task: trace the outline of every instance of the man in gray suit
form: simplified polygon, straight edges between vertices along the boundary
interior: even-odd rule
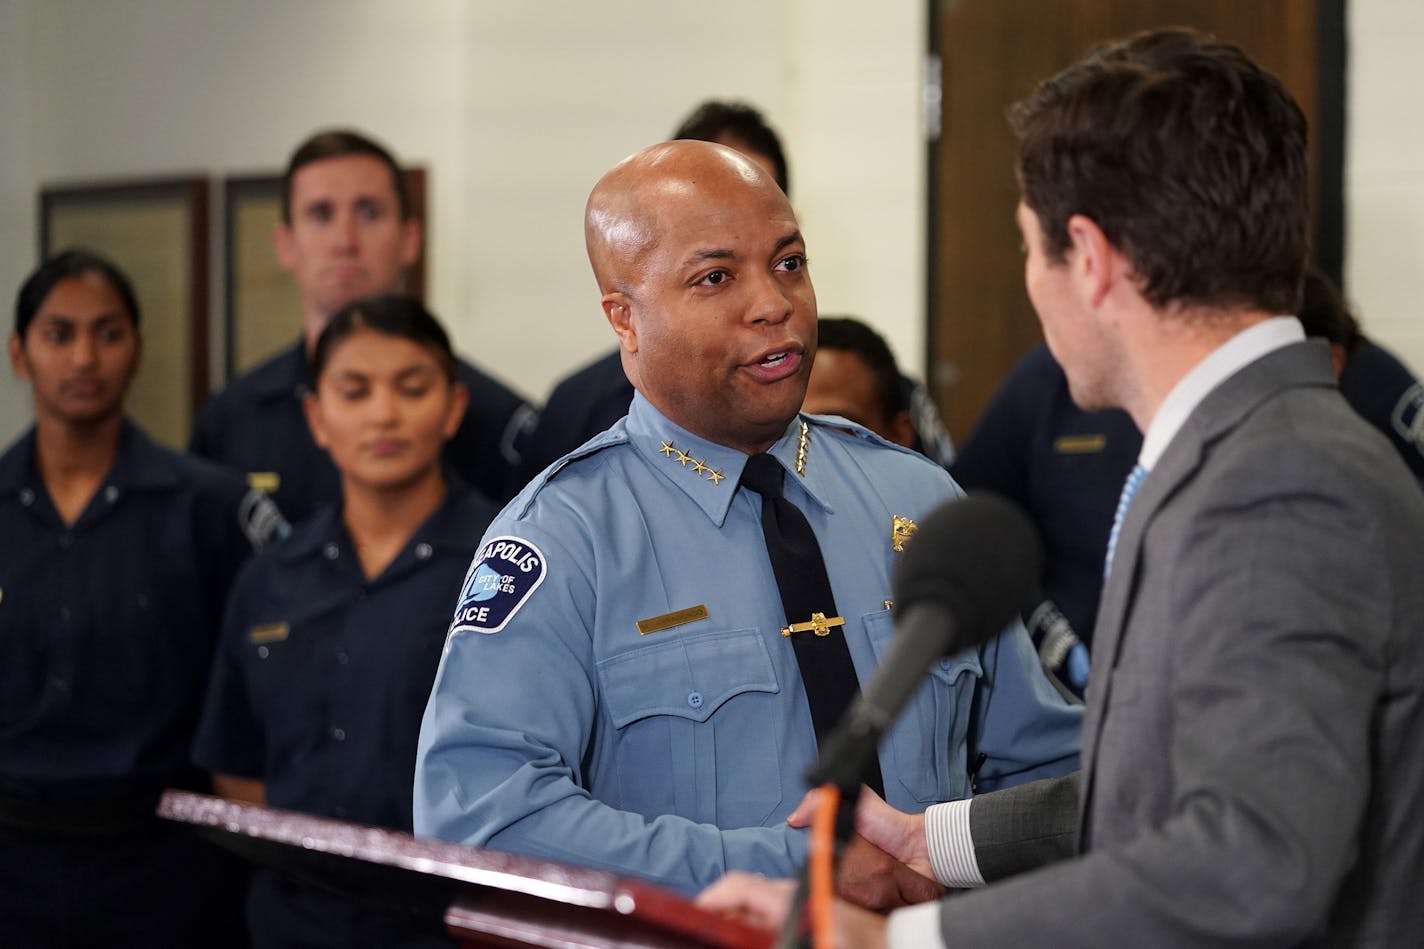
[[[1081,774],[938,806],[922,817],[900,815],[874,800],[860,808],[861,833],[947,886],[992,885],[881,919],[843,905],[838,918],[849,946],[1416,946],[1424,942],[1424,501],[1395,451],[1338,395],[1325,343],[1306,342],[1295,313],[1308,249],[1306,130],[1302,113],[1279,82],[1232,47],[1191,32],[1157,31],[1105,49],[1043,83],[1014,110],[1028,292],[1079,406],[1125,408],[1146,436],[1111,542],[1084,727]],[[783,889],[733,879],[705,897],[711,904],[774,910]]]

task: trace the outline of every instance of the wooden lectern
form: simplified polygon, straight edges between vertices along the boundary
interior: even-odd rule
[[[447,928],[464,947],[547,947],[551,949],[674,949],[770,949],[775,934],[704,911],[674,892],[610,873],[430,839],[419,839],[405,833],[268,808],[190,792],[168,791],[160,798],[158,816],[189,825],[224,848],[361,899],[377,901],[415,913],[442,914]]]

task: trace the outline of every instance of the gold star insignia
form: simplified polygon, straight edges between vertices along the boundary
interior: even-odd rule
[[[725,478],[720,469],[714,471],[710,471],[708,478],[712,483],[716,484]]]
[[[692,460],[689,454],[679,449],[680,450],[676,450],[676,460],[685,467]]]
[[[662,441],[661,443],[660,452],[666,456],[671,456],[675,450],[670,441]]]
[[[700,474],[710,470],[702,460],[694,459],[693,468],[693,473]]]

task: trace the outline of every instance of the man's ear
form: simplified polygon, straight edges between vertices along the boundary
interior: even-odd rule
[[[290,225],[280,220],[273,228],[272,241],[275,254],[282,268],[289,272],[293,270],[295,262],[294,241]]]
[[[1069,218],[1066,228],[1070,241],[1067,262],[1087,301],[1094,306],[1100,304],[1117,279],[1125,275],[1124,270],[1131,272],[1126,259],[1108,239],[1095,221],[1085,215],[1077,214]]]
[[[631,301],[627,294],[621,291],[612,291],[603,296],[601,304],[606,317],[612,328],[619,338],[621,347],[625,352],[634,353],[638,351],[637,329],[632,316]]]

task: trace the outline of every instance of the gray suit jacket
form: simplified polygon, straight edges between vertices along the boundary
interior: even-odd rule
[[[1338,396],[1324,345],[1308,341],[1271,353],[1229,378],[1196,409],[1140,489],[1125,519],[1095,633],[1094,673],[1084,722],[1081,791],[1051,781],[974,799],[970,824],[990,877],[1011,874],[1076,847],[1077,855],[942,902],[942,929],[948,946],[1417,946],[1424,942],[1424,499],[1394,451]],[[1041,808],[1032,820],[1014,814],[1025,806]]]

